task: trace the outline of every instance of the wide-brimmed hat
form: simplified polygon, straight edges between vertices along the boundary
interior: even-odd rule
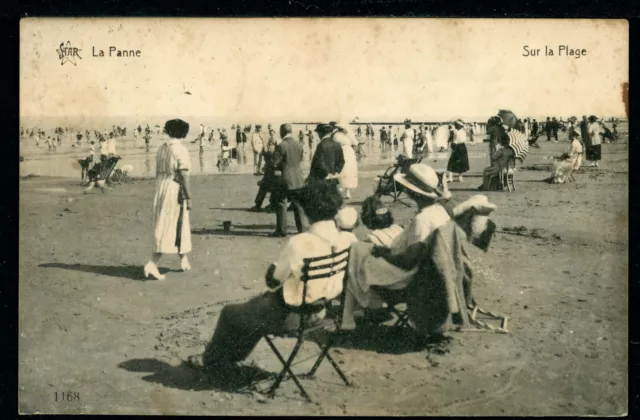
[[[588,117],[588,119],[590,122],[594,122],[598,120],[598,117],[594,115],[592,115]]]
[[[321,123],[316,126],[316,127],[314,131],[322,135],[323,134],[327,134],[332,132],[337,129],[334,125],[325,123]]]
[[[478,215],[488,215],[494,211],[497,207],[496,205],[489,202],[487,196],[483,195],[474,195],[474,196],[463,202],[459,204],[454,208],[452,212],[454,217],[457,217],[471,210],[476,211]]]
[[[410,165],[407,174],[398,174],[394,175],[394,180],[409,189],[421,195],[435,199],[444,197],[444,193],[439,188],[439,178],[435,170],[426,164],[418,163]]]
[[[460,119],[458,119],[453,122],[454,125],[458,125],[464,127],[465,125],[464,121]]]
[[[356,225],[358,220],[358,213],[355,207],[347,206],[339,210],[335,218],[336,225],[341,229],[345,230],[349,230],[353,229]]]

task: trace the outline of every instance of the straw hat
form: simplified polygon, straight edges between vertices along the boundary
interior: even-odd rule
[[[336,225],[341,229],[346,230],[350,230],[354,228],[357,223],[358,219],[358,212],[354,207],[348,206],[339,210],[335,218]]]
[[[487,196],[483,195],[474,195],[474,196],[463,202],[454,207],[453,211],[453,216],[456,217],[460,216],[470,210],[474,210],[480,215],[488,215],[494,211],[497,207],[496,205],[489,202]]]
[[[439,178],[435,170],[426,164],[417,163],[411,165],[407,174],[398,174],[394,175],[394,180],[409,189],[421,195],[435,199],[442,197],[444,197],[444,193],[438,188]]]

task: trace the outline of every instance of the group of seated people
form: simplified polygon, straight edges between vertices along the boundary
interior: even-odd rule
[[[302,301],[307,304],[343,298],[341,331],[356,329],[355,314],[359,308],[375,309],[382,307],[382,300],[373,289],[379,287],[405,291],[408,316],[417,335],[425,336],[442,334],[457,325],[462,326],[468,323],[467,307],[474,303],[471,288],[473,272],[466,248],[472,244],[486,251],[495,231],[495,224],[487,217],[496,208],[484,195],[477,195],[457,205],[451,205],[449,194],[434,169],[422,162],[410,166],[406,174],[396,174],[395,179],[418,206],[418,213],[403,227],[395,223],[390,210],[375,196],[365,199],[360,217],[354,207],[343,207],[343,200],[335,182],[318,181],[306,186],[299,201],[310,222],[309,229],[290,238],[277,259],[265,272],[266,291],[244,303],[226,305],[222,310],[213,334],[203,353],[189,357],[188,362],[216,378],[232,374],[238,363],[246,359],[264,335],[293,331],[299,326]],[[323,257],[350,248],[347,270],[327,277],[308,282],[305,290],[302,274],[305,258]],[[310,324],[322,322],[326,315],[325,305],[317,305],[307,319]],[[369,230],[358,236],[351,231],[361,221]]]

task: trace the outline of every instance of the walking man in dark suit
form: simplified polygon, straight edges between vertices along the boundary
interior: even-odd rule
[[[547,141],[551,141],[552,131],[553,129],[553,125],[549,116],[548,118],[547,116],[546,121],[544,128],[546,133]]]
[[[272,237],[287,237],[287,200],[289,200],[293,208],[296,226],[299,233],[304,232],[303,219],[306,219],[299,201],[301,190],[304,185],[304,179],[300,165],[302,161],[304,153],[302,144],[298,141],[294,140],[290,124],[282,124],[280,127],[280,135],[283,141],[277,145],[274,157],[274,165],[278,179],[273,182],[272,192],[275,196],[274,201],[277,207],[276,216],[277,216],[275,233],[268,235]]]
[[[558,142],[558,129],[560,128],[560,124],[556,117],[553,117],[552,120],[552,128],[551,126],[552,132],[552,136],[555,142]]]
[[[333,140],[332,135],[336,129],[335,125],[329,124],[318,124],[315,130],[318,134],[321,140],[317,146],[315,153],[312,160],[309,177],[309,181],[320,180],[325,180],[329,176],[336,179],[342,170],[345,162],[342,147],[340,144]]]

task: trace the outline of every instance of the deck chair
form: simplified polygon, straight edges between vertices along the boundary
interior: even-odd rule
[[[110,181],[110,177],[116,166],[118,162],[118,161],[122,159],[118,156],[115,156],[107,158],[102,167],[102,171],[101,176],[108,184]]]
[[[267,392],[270,397],[274,397],[276,391],[287,374],[291,377],[302,395],[308,402],[313,402],[291,368],[300,348],[305,340],[315,341],[321,351],[312,368],[304,377],[311,379],[325,358],[330,362],[336,372],[347,386],[351,385],[345,375],[329,353],[334,341],[334,337],[339,331],[341,323],[342,310],[336,310],[334,306],[344,307],[344,295],[346,288],[347,269],[350,251],[350,247],[342,251],[334,252],[327,256],[304,259],[301,279],[303,283],[303,304],[299,307],[300,319],[298,327],[293,331],[283,331],[277,334],[263,336],[267,343],[283,366],[275,381]],[[309,282],[321,279],[325,279],[344,272],[343,289],[338,302],[324,300],[310,303],[306,303],[307,287]],[[286,360],[278,350],[274,343],[275,337],[284,338],[295,338],[296,342],[292,351]],[[308,316],[316,312],[323,307],[326,311],[326,317],[321,324],[308,326]],[[324,334],[324,339],[320,338]]]
[[[378,185],[376,189],[375,195],[379,197],[386,196],[392,197],[394,203],[399,202],[409,207],[412,205],[405,202],[400,198],[403,191],[403,187],[395,182],[394,176],[398,173],[406,173],[411,165],[415,163],[419,163],[422,159],[422,157],[413,159],[409,159],[401,155],[397,157],[397,162],[386,169],[383,175],[378,177]]]

